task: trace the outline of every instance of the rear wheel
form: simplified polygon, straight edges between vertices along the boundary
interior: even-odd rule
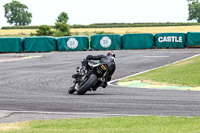
[[[96,75],[94,74],[92,74],[86,82],[81,86],[80,87],[77,91],[77,94],[82,95],[84,95],[95,83],[96,85],[96,83],[98,79]]]

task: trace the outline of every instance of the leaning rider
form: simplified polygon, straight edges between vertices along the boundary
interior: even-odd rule
[[[107,87],[107,82],[111,80],[111,76],[112,76],[116,68],[115,61],[115,54],[113,52],[109,52],[105,55],[99,55],[95,56],[91,55],[88,55],[85,60],[82,61],[82,68],[80,68],[84,71],[87,71],[91,68],[89,68],[90,66],[88,65],[88,61],[93,60],[99,60],[99,63],[106,63],[108,66],[108,72],[105,77],[105,81],[103,83],[100,81],[97,83],[95,87],[93,87],[93,90],[96,90],[98,86],[102,86],[103,88]]]

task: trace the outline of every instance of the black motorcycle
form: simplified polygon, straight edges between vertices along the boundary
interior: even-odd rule
[[[69,88],[68,92],[69,94],[73,94],[76,91],[78,95],[83,95],[88,91],[96,91],[96,90],[99,86],[105,82],[106,74],[108,73],[109,67],[108,69],[108,64],[102,63],[98,63],[91,61],[88,62],[89,68],[86,73],[84,69],[77,67],[77,73],[71,76],[76,80],[73,81],[73,85]]]

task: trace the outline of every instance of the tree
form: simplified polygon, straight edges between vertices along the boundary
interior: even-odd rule
[[[197,20],[198,23],[200,23],[200,2],[199,4],[198,0],[186,0],[189,2],[188,7],[189,12],[189,16],[188,20]]]
[[[69,18],[67,14],[68,13],[63,12],[61,13],[60,14],[56,20],[55,26],[56,30],[54,34],[54,36],[58,37],[65,36],[70,36],[71,35],[70,31],[70,27],[67,23],[67,22]]]
[[[57,19],[56,18],[57,23],[67,23],[67,22],[69,18],[67,14],[68,13],[63,12],[61,13],[60,14]]]
[[[5,11],[5,17],[7,18],[7,22],[10,24],[15,24],[16,26],[19,25],[27,25],[31,23],[32,13],[29,13],[28,11],[28,7],[25,5],[20,3],[20,2],[14,0],[10,3],[8,3],[4,5]]]
[[[189,2],[198,2],[200,0],[186,0]]]
[[[37,31],[35,32],[38,32],[34,35],[39,36],[52,36],[54,33],[54,31],[50,29],[52,28],[46,25],[41,25]]]

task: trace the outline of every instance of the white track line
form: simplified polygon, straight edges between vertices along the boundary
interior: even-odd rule
[[[4,110],[0,110],[0,113],[7,113],[5,116],[5,117],[16,113],[21,113],[26,114],[24,113],[31,114],[39,114],[54,115],[85,115],[100,116],[133,116],[130,114],[108,114],[100,113],[96,113],[88,112],[90,113],[78,112],[56,112],[40,111],[20,111]],[[0,118],[4,118],[2,117],[0,117]]]
[[[16,58],[8,59],[10,58],[6,59],[0,59],[0,64],[2,62],[6,62],[19,61],[29,59],[42,57],[40,56],[24,56],[23,58],[23,56],[20,58]]]
[[[146,115],[142,114],[137,115],[135,114],[112,114],[96,113],[89,113],[79,112],[81,113],[75,112],[50,112],[46,111],[48,112],[42,111],[16,111],[4,110],[0,110],[0,113],[8,113],[2,117],[0,117],[0,119],[7,117],[8,117],[15,114],[15,113],[19,113],[23,114],[27,113],[28,114],[37,114],[52,115],[84,115],[82,116],[86,115],[90,115],[92,116],[87,118],[89,118],[96,117],[100,116],[100,117],[104,116],[102,117],[111,117],[126,116],[151,116],[155,114]],[[156,115],[159,117],[168,117],[168,115]],[[188,118],[192,118],[194,116],[185,116]],[[175,116],[178,117],[183,117],[181,116]]]

